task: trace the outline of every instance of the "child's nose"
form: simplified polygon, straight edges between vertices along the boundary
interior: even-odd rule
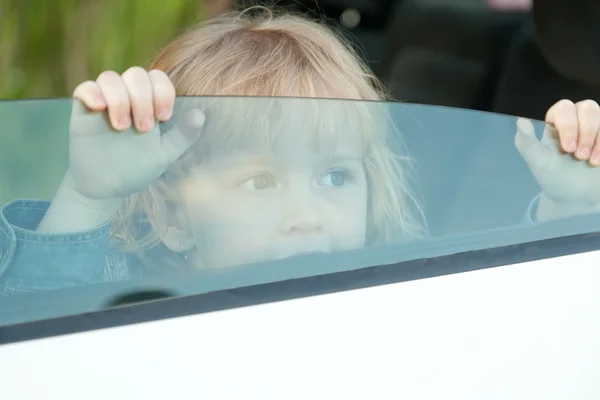
[[[299,195],[287,204],[287,208],[279,225],[280,232],[286,235],[295,234],[318,234],[323,232],[323,225],[317,202],[313,195],[307,194]]]

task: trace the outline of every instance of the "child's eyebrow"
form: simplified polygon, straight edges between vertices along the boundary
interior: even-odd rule
[[[363,159],[361,156],[349,154],[328,154],[323,157],[323,161],[329,162],[340,163],[349,163],[347,162],[356,163],[361,163],[362,165]]]
[[[272,162],[272,158],[269,154],[259,153],[253,153],[239,152],[219,157],[215,157],[210,160],[208,164],[221,168],[230,168],[242,166],[253,165],[263,165],[268,164]]]

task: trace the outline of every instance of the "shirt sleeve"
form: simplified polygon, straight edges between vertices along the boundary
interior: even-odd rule
[[[115,249],[110,246],[109,235],[111,224],[107,223],[89,231],[70,234],[57,234],[37,233],[36,229],[50,206],[48,201],[25,200],[15,200],[0,208],[0,295],[14,294],[95,284],[129,279],[129,272],[124,258]]]

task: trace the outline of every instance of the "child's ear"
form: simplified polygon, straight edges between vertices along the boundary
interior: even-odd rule
[[[177,226],[167,227],[165,236],[162,239],[163,244],[172,251],[178,253],[182,253],[190,251],[195,245],[193,238],[193,235],[190,231],[176,227]]]

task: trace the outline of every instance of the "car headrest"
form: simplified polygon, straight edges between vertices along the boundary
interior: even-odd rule
[[[536,39],[543,55],[553,68],[562,75],[585,84],[600,86],[600,0],[533,0],[533,17],[535,29]]]

